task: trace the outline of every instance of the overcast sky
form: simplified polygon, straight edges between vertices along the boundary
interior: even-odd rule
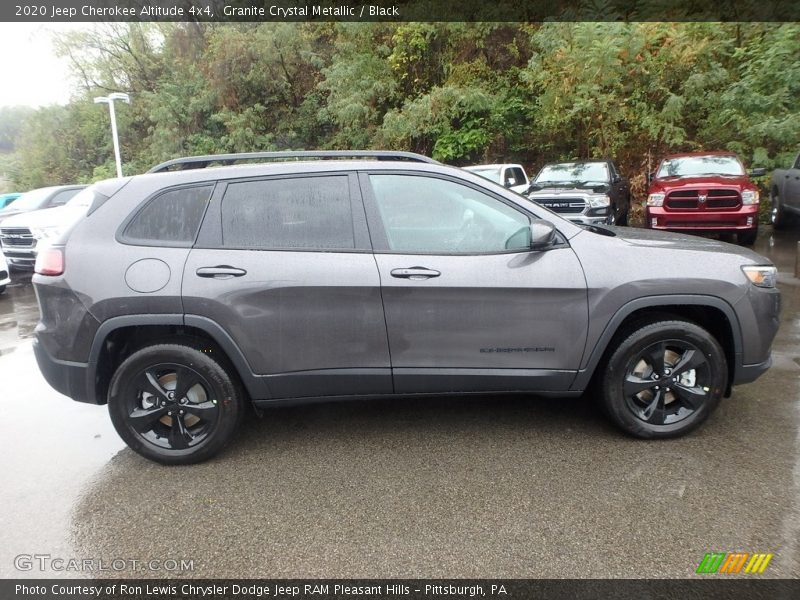
[[[22,105],[35,106],[66,103],[70,97],[73,84],[66,61],[58,58],[53,51],[52,42],[53,32],[86,28],[89,24],[0,23],[0,106]]]

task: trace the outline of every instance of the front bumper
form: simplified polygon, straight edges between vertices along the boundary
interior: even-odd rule
[[[720,231],[746,231],[756,229],[758,225],[758,214],[759,204],[745,205],[735,210],[681,210],[667,209],[663,207],[646,207],[645,216],[646,227],[653,229],[675,231],[709,232]]]
[[[572,215],[568,215],[564,214],[560,216],[567,218],[570,221],[579,224],[591,225],[598,224],[600,225],[609,223],[609,216],[595,217],[597,216]]]
[[[12,247],[4,247],[3,252],[10,267],[25,269],[33,269],[36,261],[37,253],[35,248],[27,249],[15,249]]]
[[[771,356],[765,361],[760,363],[749,365],[742,365],[737,369],[732,383],[735,385],[750,383],[756,380],[772,366],[772,358]]]

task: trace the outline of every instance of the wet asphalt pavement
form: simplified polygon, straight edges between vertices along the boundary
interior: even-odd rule
[[[105,408],[76,403],[48,388],[35,364],[29,339],[38,316],[30,279],[20,275],[0,300],[0,450],[0,577],[93,576],[92,572],[16,570],[13,557],[22,554],[49,554],[51,558],[113,560],[193,559],[192,571],[106,571],[102,576],[283,577],[689,577],[707,552],[775,552],[765,576],[800,578],[800,281],[793,276],[799,231],[775,234],[765,230],[755,249],[778,263],[783,302],[782,326],[773,349],[774,367],[756,383],[738,387],[700,431],[679,440],[648,442],[625,438],[608,424],[588,396],[574,401],[523,397],[357,402],[274,409],[246,423],[234,444],[218,458],[199,466],[172,468],[152,464],[126,448],[114,432]]]

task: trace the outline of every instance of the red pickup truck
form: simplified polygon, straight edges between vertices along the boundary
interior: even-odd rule
[[[645,213],[647,228],[694,233],[736,233],[738,242],[745,245],[752,245],[756,239],[758,228],[759,190],[748,177],[766,175],[766,169],[755,169],[748,175],[742,163],[735,154],[727,152],[673,154],[664,158],[655,173],[651,174]]]

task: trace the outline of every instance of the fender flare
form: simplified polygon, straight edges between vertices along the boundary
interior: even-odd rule
[[[731,326],[734,349],[734,370],[738,370],[742,363],[742,335],[740,323],[732,306],[726,301],[716,296],[675,294],[671,295],[647,296],[632,300],[620,307],[607,324],[591,352],[584,368],[579,370],[570,388],[572,391],[585,390],[588,386],[594,372],[605,353],[612,339],[625,319],[635,312],[641,309],[680,305],[687,306],[703,306],[718,309],[724,314]],[[734,378],[736,373],[731,373],[729,377]]]
[[[124,327],[170,325],[191,327],[202,330],[224,351],[238,373],[243,384],[252,399],[270,397],[264,379],[255,375],[245,357],[231,336],[215,321],[202,316],[177,314],[138,314],[113,317],[103,322],[95,333],[89,355],[87,370],[87,388],[88,398],[99,404],[105,400],[96,397],[96,380],[99,358],[106,340],[112,332]]]

